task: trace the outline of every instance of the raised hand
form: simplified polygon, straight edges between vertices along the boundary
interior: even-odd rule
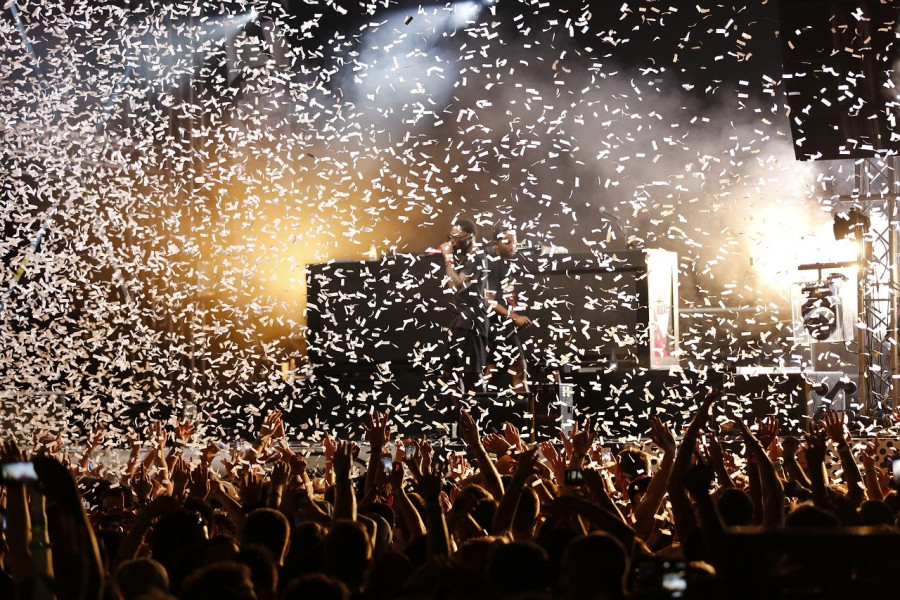
[[[817,429],[805,434],[806,443],[805,456],[808,465],[811,467],[819,468],[823,465],[827,451],[827,433],[822,429]]]
[[[479,431],[475,421],[468,411],[462,410],[460,413],[460,417],[459,430],[463,439],[467,446],[474,448],[480,445]]]
[[[524,445],[521,440],[520,433],[516,426],[509,422],[504,422],[502,426],[504,438],[513,447],[518,450],[524,450]]]
[[[353,456],[353,449],[350,442],[342,441],[337,443],[333,459],[333,463],[336,479],[341,480],[349,479]]]
[[[426,503],[439,503],[442,489],[443,479],[440,469],[436,466],[421,475],[416,485],[418,491]]]
[[[152,482],[146,471],[145,467],[141,465],[131,479],[130,484],[137,497],[140,502],[145,502],[149,501],[153,486]]]
[[[878,437],[876,436],[872,442],[866,443],[864,447],[859,450],[859,458],[863,465],[866,471],[872,470],[876,469]]]
[[[279,410],[273,410],[268,413],[261,424],[259,435],[261,440],[270,438],[279,439],[284,438],[284,431],[282,417],[282,412]]]
[[[289,448],[279,447],[277,450],[281,459],[276,465],[276,467],[280,464],[284,463],[292,474],[300,476],[307,471],[309,465],[307,460],[302,456],[293,452]]]
[[[779,430],[779,425],[777,417],[773,415],[771,415],[762,420],[757,420],[757,428],[756,437],[762,445],[764,449],[769,449],[773,442],[777,437]]]
[[[149,425],[147,437],[154,442],[156,449],[160,451],[164,451],[168,436],[168,435],[165,429],[165,425],[160,421],[154,421]]]
[[[650,419],[650,425],[651,429],[650,434],[651,439],[655,445],[666,453],[674,453],[676,449],[676,441],[668,425],[662,422],[658,417],[655,416]]]
[[[592,431],[590,419],[587,419],[583,429],[574,433],[571,438],[572,448],[572,456],[586,457],[593,444],[596,434]]]
[[[558,484],[563,484],[566,468],[566,462],[565,457],[558,452],[551,442],[546,441],[540,444],[541,453],[548,463]]]
[[[395,443],[395,447],[393,459],[393,462],[405,462],[407,459],[406,453],[406,449],[407,445],[411,445],[411,440],[409,439],[404,440],[400,438],[398,438]]]
[[[589,497],[593,501],[602,505],[606,504],[610,501],[610,492],[614,487],[608,470],[604,469],[587,468],[582,470],[583,486],[588,493]]]
[[[210,483],[208,467],[206,463],[200,462],[190,473],[189,485],[190,495],[200,498],[206,498],[210,491]]]
[[[225,469],[227,477],[231,477],[240,463],[242,454],[240,448],[231,448],[229,452],[229,457],[221,459],[221,462]]]
[[[323,447],[323,452],[326,463],[330,465],[333,460],[334,454],[337,447],[337,441],[330,437],[330,433],[325,432],[322,443]]]
[[[417,450],[406,457],[406,463],[414,479],[417,480],[423,472],[428,470],[424,467],[425,459],[425,454],[423,450],[425,441],[421,442],[412,439],[411,445]]]
[[[44,430],[35,430],[32,435],[33,447],[35,453],[46,452],[51,454],[55,454],[61,451],[63,447],[62,432],[54,436],[49,432]]]
[[[279,460],[274,465],[269,475],[271,484],[273,488],[283,488],[286,484],[291,474],[292,469],[288,462],[283,460]]]
[[[692,443],[699,436],[699,432],[705,427],[711,415],[712,406],[722,397],[722,391],[718,389],[710,389],[700,404],[695,415],[687,429],[684,438]],[[735,420],[740,421],[740,419]]]
[[[243,508],[255,506],[259,504],[262,498],[264,483],[262,475],[257,472],[253,469],[243,469],[239,477],[239,494]]]
[[[452,481],[459,481],[463,479],[468,469],[468,464],[466,458],[463,454],[454,454],[449,457],[449,467],[448,478]]]
[[[209,466],[221,450],[220,446],[213,440],[210,440],[206,446],[201,450],[201,460],[205,465]]]
[[[174,432],[175,441],[178,446],[185,447],[189,442],[196,430],[195,426],[190,420],[185,419],[175,423]]]
[[[0,444],[0,462],[23,462],[27,460],[25,454],[18,446],[14,440],[11,438]]]
[[[391,489],[394,494],[402,493],[403,489],[402,487],[405,475],[404,463],[399,461],[393,461],[392,468],[388,480],[391,486]]]
[[[698,460],[684,475],[685,485],[695,499],[704,494],[708,494],[714,478],[714,474],[713,470],[707,462],[703,460]]]
[[[106,426],[102,424],[99,424],[88,437],[85,444],[84,451],[87,454],[92,453],[96,448],[102,444],[105,438],[106,430]]]
[[[505,437],[495,433],[491,433],[483,436],[482,441],[486,450],[500,456],[509,453],[513,447]]]
[[[737,419],[734,421],[740,430],[745,443],[746,451],[749,456],[753,456],[753,452],[752,447],[757,444],[765,449],[762,443],[752,432],[746,423],[741,419]]]
[[[75,480],[67,468],[59,461],[47,455],[39,454],[31,458],[38,477],[40,491],[49,501],[53,501],[64,507],[64,514],[70,514],[69,510],[83,510],[81,500]]]
[[[417,455],[421,457],[421,467],[423,472],[429,470],[433,462],[433,458],[434,450],[430,443],[423,436],[417,447],[418,448]]]
[[[523,452],[517,456],[517,465],[512,477],[513,482],[520,484],[524,486],[528,479],[533,475],[538,473],[537,465],[538,461],[537,455],[538,447],[534,447]]]
[[[190,469],[183,457],[178,456],[171,467],[170,476],[173,486],[173,496],[184,498],[187,494],[188,484],[190,480]]]
[[[389,410],[382,413],[374,410],[370,416],[370,426],[365,428],[370,447],[374,449],[383,449],[390,436],[390,429],[388,421],[389,417]]]
[[[560,430],[560,439],[563,445],[563,458],[571,456],[573,451],[572,437],[578,433],[578,423],[575,421],[572,428],[567,435],[563,430]]]
[[[724,469],[729,467],[733,467],[733,458],[729,453],[725,451],[718,436],[714,435],[709,435],[707,438],[707,452],[710,463],[714,466],[719,466]]]
[[[846,413],[843,411],[826,411],[823,419],[820,423],[827,435],[833,442],[839,446],[847,443],[847,431],[845,426],[846,420]]]

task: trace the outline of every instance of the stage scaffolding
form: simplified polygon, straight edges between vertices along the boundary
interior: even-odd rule
[[[852,195],[840,197],[842,201],[856,205],[870,220],[871,226],[862,237],[862,249],[858,272],[860,284],[858,290],[859,319],[857,326],[859,361],[859,395],[865,414],[876,414],[881,410],[890,411],[898,405],[900,366],[898,362],[898,296],[900,292],[897,267],[898,253],[898,198],[900,194],[900,156],[858,159],[855,164],[854,189]]]

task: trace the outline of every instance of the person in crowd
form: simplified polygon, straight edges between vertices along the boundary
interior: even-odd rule
[[[732,419],[742,445],[725,447],[717,441],[713,409],[722,396],[715,390],[696,400],[691,421],[678,441],[660,415],[651,417],[643,452],[636,442],[613,464],[600,458],[597,431],[588,420],[556,441],[524,444],[510,425],[503,436],[481,434],[471,414],[461,410],[459,426],[466,456],[411,438],[397,444],[388,473],[381,465],[395,429],[389,414],[374,412],[362,433],[369,450],[365,469],[354,471],[357,431],[340,440],[323,434],[327,472],[314,471],[285,434],[279,411],[267,415],[254,443],[217,462],[209,443],[198,444],[193,424],[154,422],[126,465],[88,465],[58,448],[35,445],[27,451],[9,434],[0,446],[0,464],[32,462],[37,478],[3,482],[0,506],[7,522],[0,551],[4,598],[27,599],[293,600],[308,597],[342,599],[534,598],[785,597],[890,597],[895,585],[884,560],[900,551],[896,494],[876,442],[852,444],[841,412],[827,412],[802,438],[778,437],[779,421],[770,417],[752,425]],[[92,453],[109,442],[92,437]],[[825,469],[831,454],[837,468]]]

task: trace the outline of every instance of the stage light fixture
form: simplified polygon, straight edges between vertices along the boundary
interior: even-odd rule
[[[834,223],[833,228],[835,239],[840,240],[851,236],[860,239],[869,229],[871,223],[869,217],[855,208],[846,213],[836,213],[834,217]]]
[[[805,284],[802,289],[805,297],[800,311],[803,324],[810,336],[817,341],[826,341],[837,333],[842,320],[841,310],[842,310],[838,287],[846,277],[840,275],[831,275],[825,280]]]

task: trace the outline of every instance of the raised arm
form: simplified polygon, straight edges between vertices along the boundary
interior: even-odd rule
[[[440,501],[442,482],[442,477],[439,469],[433,467],[429,472],[423,473],[418,482],[417,487],[425,502],[425,508],[427,524],[427,546],[429,559],[439,556],[450,556],[450,539],[446,521]]]
[[[379,473],[382,469],[381,459],[384,455],[385,449],[385,445],[390,436],[389,417],[389,411],[382,413],[374,410],[370,416],[370,425],[365,429],[370,446],[370,453],[365,482],[364,495],[367,497],[371,495],[374,489]]]
[[[827,433],[819,427],[806,434],[807,446],[805,450],[805,454],[809,478],[811,483],[814,503],[819,506],[827,508],[826,501],[825,472],[824,461],[827,450]]]
[[[335,487],[334,520],[344,519],[356,521],[356,499],[350,476],[353,449],[349,442],[342,441],[337,444],[334,457],[334,467],[336,480]]]
[[[876,437],[873,442],[868,442],[860,452],[860,457],[863,463],[865,472],[864,476],[867,495],[869,499],[876,500],[884,500],[884,494],[879,481],[877,462],[877,454],[878,438]]]
[[[126,438],[130,448],[130,452],[124,475],[126,479],[132,478],[137,471],[140,460],[140,454],[143,444],[142,435],[133,429],[129,429],[126,434]]]
[[[162,481],[167,481],[169,476],[167,462],[165,458],[165,446],[167,441],[168,435],[165,429],[165,425],[160,421],[154,421],[148,427],[148,439],[153,444],[144,459],[143,465],[148,472],[152,467],[156,467],[159,471],[151,472],[151,478],[155,478]]]
[[[664,499],[676,452],[676,442],[667,424],[663,423],[658,417],[654,416],[650,419],[652,441],[663,451],[663,457],[657,470],[653,476],[645,493],[637,505],[632,508],[635,522],[635,529],[639,536],[648,540],[656,524],[656,516]]]
[[[484,488],[499,501],[503,495],[503,485],[496,467],[482,444],[477,425],[471,415],[466,411],[461,411],[459,428],[464,441],[473,453],[477,461],[478,470],[480,471]]]
[[[537,459],[537,446],[519,454],[515,472],[506,488],[495,513],[492,528],[492,533],[499,535],[510,532],[513,524],[522,492],[530,477],[536,473]]]
[[[121,543],[112,565],[112,570],[125,561],[134,559],[137,555],[145,534],[157,518],[172,511],[179,503],[171,496],[160,496],[138,511],[134,522],[126,534]]]
[[[696,513],[703,538],[706,548],[705,557],[710,563],[715,564],[723,557],[724,537],[724,527],[710,495],[710,489],[713,479],[714,473],[711,467],[701,456],[685,475],[685,483],[695,501]]]
[[[728,469],[729,465],[725,459],[733,461],[733,457],[727,453],[720,440],[717,435],[709,435],[707,438],[707,448],[709,464],[713,471],[720,487],[735,487],[731,474]]]
[[[675,528],[679,539],[684,545],[698,533],[698,526],[688,494],[685,482],[685,475],[691,466],[692,458],[700,432],[707,423],[711,415],[712,406],[721,396],[721,390],[710,390],[700,405],[677,450],[668,485],[669,499],[672,509]]]
[[[330,486],[334,484],[335,479],[333,465],[333,459],[337,446],[337,442],[332,438],[328,432],[325,432],[322,443],[325,467],[323,476],[325,480],[326,485]]]
[[[738,424],[741,429],[745,444],[748,448],[748,452],[753,458],[757,469],[761,492],[762,525],[775,525],[780,526],[784,524],[784,505],[785,495],[783,486],[777,475],[776,470],[766,451],[766,445],[753,434],[742,420],[737,420]],[[767,435],[771,428],[766,428]]]
[[[800,441],[791,435],[781,440],[783,468],[789,480],[807,490],[811,489],[812,485],[808,476],[799,465],[796,458],[796,454],[800,446]]]
[[[174,428],[173,434],[174,442],[170,448],[166,458],[166,462],[170,470],[173,470],[175,462],[182,458],[188,445],[196,430],[195,426],[190,420],[184,419],[176,422]]]
[[[98,424],[96,428],[88,435],[83,450],[79,465],[82,473],[88,473],[91,462],[95,462],[95,452],[102,444],[107,430],[103,424]]]
[[[392,507],[395,513],[396,517],[404,523],[410,535],[410,540],[406,540],[407,543],[412,539],[418,536],[425,535],[426,531],[425,525],[419,513],[410,500],[403,486],[405,471],[403,462],[397,461],[393,463],[390,477],[390,481],[393,495],[393,502]]]
[[[73,476],[62,463],[48,456],[39,455],[32,458],[44,496],[56,505],[59,518],[53,523],[60,528],[53,551],[57,559],[56,581],[58,590],[66,590],[59,597],[91,600],[100,598],[105,574],[95,536],[84,509]]]
[[[582,470],[596,436],[591,427],[590,419],[586,419],[583,429],[575,431],[571,438],[571,454],[569,457],[568,468],[574,470]]]
[[[866,491],[859,468],[848,442],[848,434],[845,423],[845,413],[841,411],[826,411],[822,424],[824,429],[828,436],[835,444],[842,465],[842,478],[848,490],[848,497],[856,508],[866,500]]]

